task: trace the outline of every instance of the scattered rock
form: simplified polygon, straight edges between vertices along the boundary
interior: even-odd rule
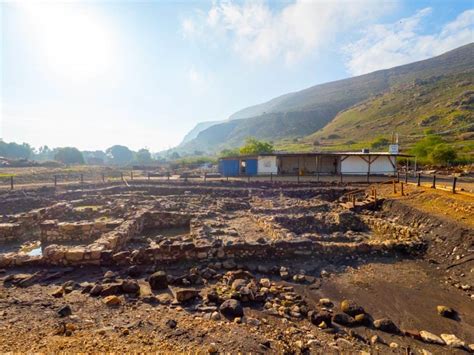
[[[308,316],[312,324],[319,326],[323,321],[327,326],[331,325],[331,315],[329,312],[325,311],[315,312],[317,311],[312,311],[308,313]]]
[[[389,333],[395,333],[393,334],[399,333],[399,329],[398,328],[390,319],[386,318],[381,318],[383,319],[378,319],[373,322],[374,327],[379,330]]]
[[[421,332],[420,330],[420,335],[423,341],[430,343],[443,345],[445,344],[443,340],[441,338],[434,334],[427,331],[422,330]]]
[[[390,348],[396,349],[400,346],[396,343],[394,342],[391,342],[389,346],[390,346]]]
[[[348,300],[343,300],[340,305],[341,311],[352,316],[356,316],[354,315],[365,313],[364,309],[353,302]]]
[[[163,271],[158,271],[149,276],[149,283],[152,289],[155,290],[162,290],[167,288],[168,286],[167,274]]]
[[[121,286],[124,293],[131,294],[135,294],[139,292],[140,291],[140,287],[137,281],[135,280],[128,279],[123,281]]]
[[[176,328],[177,324],[178,323],[174,320],[172,319],[168,319],[170,320],[167,320],[165,324],[167,324],[165,325],[172,329]]]
[[[64,305],[66,306],[61,307],[57,312],[60,317],[66,317],[71,315],[72,313],[72,311],[69,305]]]
[[[198,296],[200,291],[198,289],[184,288],[173,288],[172,291],[176,301],[180,303],[186,302],[193,299]]]
[[[114,284],[110,284],[103,286],[102,290],[100,293],[101,296],[104,297],[112,295],[117,295],[121,293],[122,293],[122,284],[120,283],[112,283]]]
[[[210,319],[214,321],[218,321],[221,320],[221,316],[219,312],[215,311],[210,315]]]
[[[225,316],[230,318],[241,317],[243,316],[243,309],[239,301],[233,299],[229,299],[225,301],[224,301],[219,308],[220,312]]]
[[[373,345],[379,343],[383,343],[382,339],[377,335],[373,335],[370,339],[370,343]]]
[[[441,305],[439,305],[438,304],[437,309],[438,314],[444,317],[449,318],[455,318],[456,316],[456,311],[453,309],[449,307]]]
[[[63,297],[64,293],[64,289],[61,287],[59,287],[55,289],[51,294],[54,298],[59,298]]]
[[[322,306],[327,307],[329,308],[334,306],[333,302],[328,298],[322,298],[319,300],[319,304]]]
[[[354,318],[349,315],[345,313],[337,313],[332,317],[332,321],[341,325],[347,326],[351,326],[355,324],[355,322]]]
[[[103,301],[107,306],[111,306],[111,307],[120,305],[121,303],[121,299],[115,295],[111,295],[104,298]]]
[[[217,345],[214,343],[210,343],[207,349],[207,352],[211,354],[217,353],[218,351]]]
[[[464,348],[466,344],[453,334],[441,334],[440,336],[445,343],[449,346],[455,348]]]
[[[89,293],[92,296],[99,296],[101,293],[103,289],[103,286],[99,284],[95,284],[91,289]]]

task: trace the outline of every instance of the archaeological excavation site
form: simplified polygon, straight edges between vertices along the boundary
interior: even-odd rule
[[[393,184],[373,184],[219,181],[196,182],[180,181],[132,181],[128,184],[116,182],[4,191],[0,195],[0,352],[42,352],[151,351],[219,353],[298,353],[425,354],[468,353],[474,351],[474,269],[473,244],[474,206],[473,197],[406,185],[402,196]]]

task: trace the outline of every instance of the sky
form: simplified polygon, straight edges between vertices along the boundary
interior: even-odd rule
[[[362,74],[428,58],[474,41],[474,0],[431,1],[397,0],[231,1],[46,1],[27,1],[4,1],[0,3],[0,137],[5,141],[26,142],[35,147],[46,145],[50,147],[75,146],[82,150],[103,150],[115,144],[121,144],[135,150],[145,147],[155,152],[176,146],[198,122],[227,119],[232,113],[251,105],[261,103],[280,95],[322,83]]]

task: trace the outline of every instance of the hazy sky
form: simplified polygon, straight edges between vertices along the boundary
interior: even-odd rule
[[[197,122],[226,119],[232,113],[247,106],[260,103],[279,95],[321,83],[427,58],[473,41],[474,13],[472,0],[407,1],[337,0],[317,1],[131,1],[23,1],[1,2],[0,7],[1,36],[0,137],[6,141],[27,142],[36,147],[46,144],[51,147],[76,146],[81,149],[104,149],[114,144],[124,144],[135,150],[144,147],[157,151],[176,145]]]

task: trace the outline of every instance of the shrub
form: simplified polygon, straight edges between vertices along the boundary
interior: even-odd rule
[[[438,164],[447,165],[445,164],[451,163],[455,161],[457,157],[457,154],[455,150],[451,147],[445,144],[439,144],[434,147],[434,149],[430,152],[429,156],[433,163]]]

